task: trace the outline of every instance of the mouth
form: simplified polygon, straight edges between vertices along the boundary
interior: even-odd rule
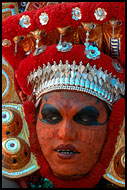
[[[63,159],[70,159],[76,155],[76,154],[80,154],[80,152],[78,152],[74,146],[70,144],[66,145],[60,145],[57,147],[55,147],[57,148],[53,150],[56,151],[58,154],[57,153],[58,157],[59,157]]]

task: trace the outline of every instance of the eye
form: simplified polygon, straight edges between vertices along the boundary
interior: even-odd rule
[[[122,21],[119,21],[118,24],[118,26],[122,25]]]
[[[24,40],[24,36],[20,36],[22,37],[19,39]]]
[[[54,121],[58,119],[56,116],[49,116],[47,119],[51,120],[49,121]]]
[[[77,123],[84,125],[90,126],[91,125],[98,125],[98,123],[99,111],[93,106],[87,106],[81,110],[74,116],[73,115],[73,120]]]
[[[90,28],[93,29],[96,27],[96,24],[92,24]]]
[[[83,26],[81,25],[77,27],[83,29]]]
[[[42,34],[44,36],[46,36],[46,32],[44,30]]]
[[[88,126],[93,125],[98,125],[99,124],[97,120],[97,117],[96,116],[92,116],[91,114],[91,116],[85,115],[83,116],[81,115],[77,115],[73,117],[73,120],[77,123]]]
[[[49,115],[43,115],[43,119],[42,117],[41,121],[48,124],[55,124],[59,123],[62,119],[62,117],[58,115],[53,115],[47,114]]]
[[[107,21],[106,24],[109,25],[109,21]]]
[[[68,30],[69,31],[73,28],[71,27],[69,27]]]
[[[40,117],[40,121],[41,121],[48,124],[54,124],[59,123],[62,119],[62,117],[59,111],[54,107],[49,104],[44,104],[44,105],[41,111],[42,119]]]

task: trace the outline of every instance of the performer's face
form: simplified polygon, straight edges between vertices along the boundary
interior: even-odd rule
[[[106,137],[107,126],[108,116],[107,109],[105,105],[102,101],[95,97],[81,92],[60,91],[58,92],[52,92],[47,94],[43,96],[38,116],[37,121],[36,129],[38,138],[43,154],[48,162],[54,174],[62,178],[67,179],[72,178],[77,178],[87,174],[96,164],[104,144]]]

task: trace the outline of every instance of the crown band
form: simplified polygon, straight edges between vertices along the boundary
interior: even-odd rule
[[[48,62],[47,67],[44,63],[42,68],[39,66],[37,70],[30,73],[28,77],[28,84],[31,83],[33,88],[33,93],[36,97],[36,101],[37,100],[44,94],[51,91],[58,90],[72,90],[85,92],[97,97],[102,100],[106,102],[111,106],[123,95],[125,94],[125,84],[119,82],[119,78],[114,78],[117,76],[112,76],[112,73],[107,74],[107,70],[103,72],[101,67],[98,69],[96,69],[96,65],[92,66],[88,63],[85,67],[82,62],[82,61],[77,65],[75,61],[74,60],[72,65],[69,64],[68,60],[66,60],[65,64],[60,60],[58,66],[54,60],[53,65],[52,65]]]

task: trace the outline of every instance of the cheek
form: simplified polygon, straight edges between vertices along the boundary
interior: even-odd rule
[[[39,142],[42,148],[48,146],[49,141],[50,141],[54,138],[55,134],[55,129],[52,127],[47,126],[40,121],[38,121],[36,127],[37,134]]]
[[[97,154],[99,154],[101,150],[105,140],[106,136],[107,126],[103,127],[105,126],[101,126],[104,128],[98,129],[83,129],[81,133],[81,141],[86,144],[87,144],[89,148],[92,152],[92,153]]]

